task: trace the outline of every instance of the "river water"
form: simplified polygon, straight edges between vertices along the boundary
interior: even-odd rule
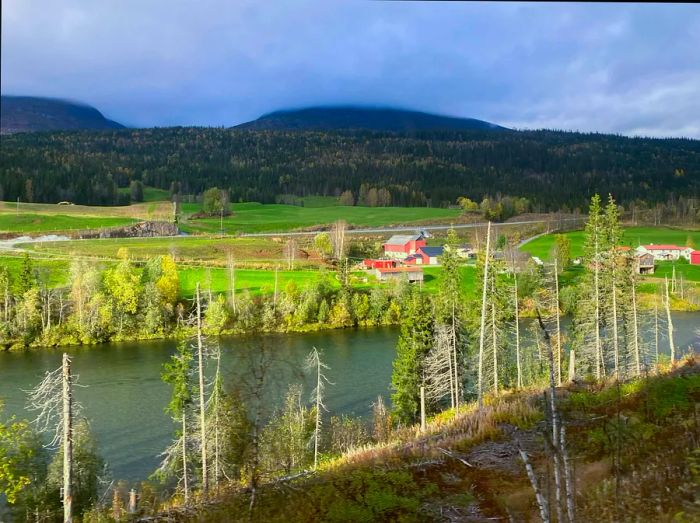
[[[159,464],[158,456],[168,444],[175,428],[164,409],[170,394],[169,387],[160,380],[162,366],[175,351],[175,340],[107,344],[66,349],[73,361],[73,372],[79,376],[80,387],[75,390],[76,400],[82,404],[84,416],[90,419],[101,453],[108,463],[114,478],[134,480],[147,478]],[[258,369],[265,367],[265,416],[280,402],[290,382],[305,382],[304,393],[309,398],[313,385],[303,373],[304,361],[313,346],[324,350],[324,359],[330,368],[325,374],[333,384],[327,387],[326,406],[331,414],[370,415],[372,402],[381,394],[388,401],[392,364],[398,332],[396,328],[327,330],[319,333],[220,338],[223,372],[227,386],[248,390],[251,365]],[[47,349],[14,353],[0,353],[0,399],[6,403],[6,413],[30,419],[33,414],[26,411],[26,390],[37,384],[45,371],[55,369],[60,365],[62,350]],[[700,353],[700,313],[674,313],[675,343],[684,354],[689,346]],[[663,339],[660,346],[667,352],[667,343]]]

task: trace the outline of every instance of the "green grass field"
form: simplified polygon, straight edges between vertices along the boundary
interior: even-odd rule
[[[341,219],[347,221],[350,225],[364,227],[373,227],[405,224],[410,225],[438,221],[447,221],[458,218],[462,212],[453,209],[392,207],[351,207],[334,205],[318,207],[306,207],[275,204],[241,203],[232,205],[233,216],[223,218],[223,229],[227,234],[243,233],[289,231],[329,224]],[[181,225],[182,229],[191,232],[219,232],[221,223],[220,219],[214,217],[184,221]],[[182,208],[183,214],[192,214],[200,209],[200,204],[183,204]]]
[[[622,244],[632,247],[645,244],[669,244],[686,245],[700,247],[700,231],[695,231],[658,227],[632,227],[624,229]],[[549,260],[555,240],[555,235],[551,234],[534,239],[520,249],[544,260]],[[573,258],[583,255],[584,231],[573,231],[564,233],[571,241],[571,254]]]
[[[108,239],[97,239],[74,241],[46,242],[22,245],[23,247],[44,255],[65,256],[82,256],[115,258],[120,248],[126,248],[133,259],[141,260],[160,255],[170,254],[177,260],[196,262],[208,262],[226,264],[227,252],[230,248],[236,261],[265,260],[282,260],[284,243],[265,238],[227,238],[187,237]],[[297,260],[300,264],[305,262],[299,255]]]
[[[152,187],[144,187],[143,194],[143,201],[147,202],[170,201],[170,194],[168,190],[160,189]],[[118,188],[119,193],[124,194],[130,194],[130,187],[124,188]]]
[[[53,215],[43,214],[0,214],[0,233],[14,233],[63,232],[80,229],[93,229],[128,225],[136,222],[136,220],[122,217],[104,217],[63,215],[57,214]]]
[[[685,263],[660,262],[655,265],[655,274],[649,278],[657,278],[662,279],[666,277],[671,278],[673,274],[673,268],[675,265],[675,272],[677,280],[682,276],[684,280],[694,282],[700,282],[700,265],[692,265]]]

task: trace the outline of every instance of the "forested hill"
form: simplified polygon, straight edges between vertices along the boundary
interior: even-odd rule
[[[0,102],[0,133],[43,131],[89,129],[114,129],[123,128],[124,126],[116,122],[107,119],[95,108],[87,105],[63,100],[47,98],[22,96],[2,96]]]
[[[497,125],[477,119],[449,117],[422,112],[399,109],[343,106],[315,107],[294,110],[277,111],[265,115],[256,120],[239,125],[238,128],[260,130],[311,130],[324,131],[356,129],[410,133],[418,131],[453,130],[470,130],[505,129]]]
[[[656,139],[546,131],[426,131],[409,134],[366,131],[259,131],[213,128],[162,128],[88,132],[25,133],[3,136],[0,163],[0,199],[48,202],[66,200],[84,204],[115,204],[121,201],[117,189],[139,179],[146,185],[170,190],[172,182],[179,183],[182,194],[196,194],[213,185],[230,190],[232,200],[273,202],[278,194],[333,195],[349,189],[357,195],[362,185],[388,189],[392,205],[446,205],[462,194],[478,201],[485,195],[499,194],[528,197],[535,205],[535,210],[553,210],[563,206],[583,208],[592,193],[612,193],[622,204],[639,198],[650,202],[700,194],[700,141],[685,139]]]

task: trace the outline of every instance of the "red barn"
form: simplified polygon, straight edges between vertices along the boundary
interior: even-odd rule
[[[396,266],[396,260],[380,259],[364,259],[363,263],[365,267],[373,269],[386,268],[392,268]]]
[[[391,237],[384,245],[384,250],[385,256],[396,259],[404,259],[413,254],[415,254],[420,247],[424,247],[426,244],[425,238],[420,234],[416,234],[414,235],[396,235]]]
[[[693,265],[700,265],[700,251],[698,250],[692,250],[690,254],[690,263]]]

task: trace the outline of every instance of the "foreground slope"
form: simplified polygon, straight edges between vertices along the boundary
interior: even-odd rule
[[[424,435],[414,427],[395,432],[389,442],[350,452],[321,466],[320,471],[274,480],[258,489],[252,514],[250,491],[233,487],[217,501],[183,510],[177,508],[147,521],[306,521],[441,521],[540,521],[535,497],[521,457],[521,448],[528,456],[545,497],[553,504],[554,490],[550,456],[543,452],[545,437],[552,430],[546,425],[541,391],[535,389],[492,397],[481,411],[474,405],[465,406],[456,417],[448,411],[431,420]],[[697,359],[692,357],[661,375],[650,375],[623,383],[575,383],[557,390],[559,416],[566,428],[568,452],[574,462],[576,521],[697,521],[700,516],[700,459],[697,405],[700,400],[700,369]]]

